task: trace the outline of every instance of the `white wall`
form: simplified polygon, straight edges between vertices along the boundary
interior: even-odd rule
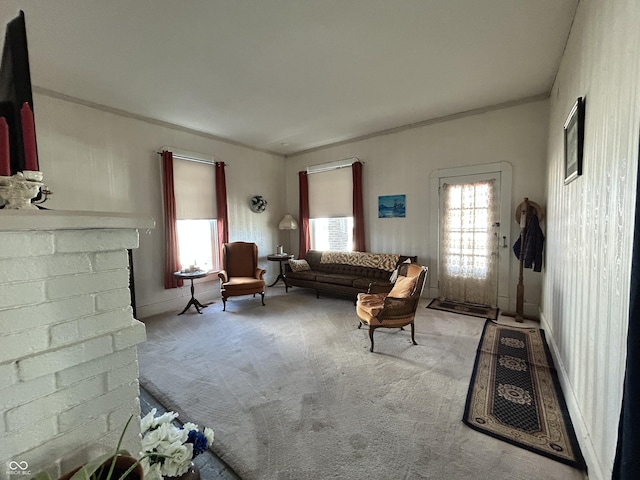
[[[366,239],[367,249],[372,252],[410,254],[418,256],[420,262],[431,267],[437,259],[437,246],[431,243],[430,231],[438,226],[430,223],[431,200],[430,175],[436,169],[503,162],[509,162],[513,168],[512,198],[507,200],[513,208],[526,197],[545,206],[543,197],[545,180],[544,161],[546,157],[548,101],[543,100],[506,108],[499,109],[323,149],[291,157],[286,159],[287,195],[287,209],[298,216],[298,172],[311,165],[355,156],[364,161],[363,178]],[[406,218],[379,219],[377,215],[378,195],[406,194]],[[525,300],[537,308],[540,296],[541,274],[526,270],[525,275]],[[519,227],[511,214],[507,220],[511,232],[508,249],[500,249],[512,258],[512,309],[515,309],[515,290],[517,282],[517,261],[510,248],[519,233]],[[294,253],[298,251],[298,231],[291,236]]]
[[[284,212],[284,190],[282,184],[284,169],[283,158],[187,132],[104,111],[42,94],[34,94],[34,104],[40,164],[46,183],[55,193],[44,206],[53,209],[138,213],[152,216],[157,222],[157,228],[149,233],[141,232],[140,248],[134,252],[134,260],[137,312],[139,318],[164,311],[182,309],[190,296],[188,282],[181,289],[163,290],[163,273],[164,251],[160,161],[156,152],[164,145],[211,155],[227,164],[226,171],[229,218],[229,239],[257,242],[260,254],[260,265],[268,271],[268,279],[277,275],[273,262],[266,261],[266,255],[274,252],[281,239],[277,226]],[[196,295],[202,302],[219,296],[218,277],[210,276],[208,282],[196,284]],[[269,202],[267,210],[261,214],[250,212],[248,199],[255,194],[263,195]]]
[[[588,461],[590,479],[610,478],[617,440],[617,432],[623,384],[629,300],[629,288],[637,164],[640,103],[640,5],[636,0],[583,1],[579,6],[559,72],[551,94],[548,170],[548,205],[547,252],[542,304],[543,322],[559,357],[563,375],[564,391]],[[563,124],[573,104],[580,95],[586,99],[585,143],[583,175],[568,185],[564,186],[563,139]]]

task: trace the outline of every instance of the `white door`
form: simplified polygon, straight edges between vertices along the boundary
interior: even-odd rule
[[[500,172],[494,172],[464,176],[441,177],[439,188],[440,209],[439,216],[439,279],[438,284],[440,297],[447,300],[481,305],[498,306],[498,274],[500,239],[500,207],[501,177]]]

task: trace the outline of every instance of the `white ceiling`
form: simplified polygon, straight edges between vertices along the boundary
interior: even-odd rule
[[[33,85],[65,95],[221,137],[259,149],[289,154],[418,122],[548,93],[558,67],[578,0],[105,0],[1,1],[0,21],[5,23],[25,10]]]

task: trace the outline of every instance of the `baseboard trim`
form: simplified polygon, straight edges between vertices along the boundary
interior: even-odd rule
[[[586,424],[564,366],[562,362],[552,329],[546,319],[541,309],[538,313],[540,320],[540,327],[546,332],[545,336],[551,350],[555,367],[557,371],[562,390],[576,435],[584,458],[588,468],[588,477],[586,474],[584,479],[595,480],[608,480],[611,476],[611,472],[607,475],[604,474],[604,470],[597,457],[590,433]]]
[[[182,311],[189,300],[190,294],[187,287],[185,295],[172,299],[145,305],[137,305],[136,311],[137,315],[137,319],[142,319],[172,311],[176,311],[177,314]],[[195,297],[204,304],[208,304],[220,300],[220,294],[218,290],[207,290],[209,291],[196,292]]]

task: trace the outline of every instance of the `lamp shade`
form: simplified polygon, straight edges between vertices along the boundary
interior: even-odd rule
[[[286,214],[280,222],[279,225],[279,230],[294,230],[298,228],[298,225],[296,221],[290,214]]]

